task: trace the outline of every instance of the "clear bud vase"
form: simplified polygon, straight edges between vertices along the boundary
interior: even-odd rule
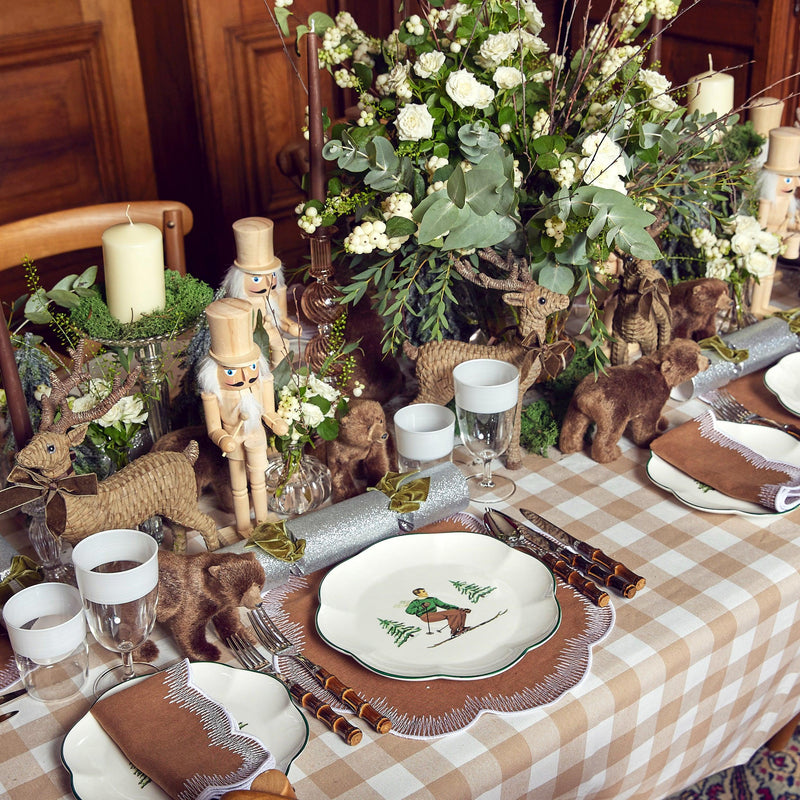
[[[304,453],[302,446],[291,447],[286,453],[270,457],[266,471],[266,482],[269,495],[268,506],[269,510],[289,518],[314,510],[322,505],[330,498],[332,489],[330,469],[315,457]]]
[[[34,551],[36,560],[41,568],[45,581],[65,583],[77,586],[72,564],[65,557],[67,547],[60,537],[53,534],[47,525],[45,499],[41,497],[24,506],[23,511],[28,516],[27,531],[29,541]]]

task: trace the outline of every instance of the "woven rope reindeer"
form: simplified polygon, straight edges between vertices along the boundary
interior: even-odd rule
[[[219,547],[215,522],[197,508],[196,482],[193,465],[198,455],[198,444],[191,441],[182,453],[156,452],[143,455],[98,484],[95,476],[71,476],[71,448],[80,444],[91,421],[99,418],[131,390],[139,372],[129,373],[124,384],[115,376],[110,394],[92,408],[76,413],[68,406],[68,396],[73,389],[91,378],[84,364],[84,343],[82,339],[74,350],[70,350],[72,369],[64,381],[51,372],[51,395],[42,399],[42,416],[38,431],[16,457],[16,465],[9,478],[20,490],[26,487],[47,497],[47,518],[51,531],[73,544],[97,531],[134,526],[155,515],[162,515],[175,527],[173,546],[178,553],[186,550],[186,529],[199,530],[209,550]]]
[[[565,365],[566,351],[572,347],[564,342],[558,342],[552,348],[545,344],[546,320],[550,315],[567,307],[570,301],[566,295],[555,293],[537,284],[529,274],[526,262],[509,253],[504,261],[495,251],[485,250],[480,253],[482,259],[492,264],[506,274],[506,278],[493,278],[481,272],[476,272],[469,263],[456,259],[453,266],[464,278],[485,288],[503,290],[502,298],[505,303],[518,309],[519,319],[516,335],[513,339],[492,345],[483,345],[453,340],[429,342],[417,347],[405,343],[404,353],[416,363],[416,375],[419,382],[419,389],[413,403],[435,403],[444,405],[454,398],[453,368],[464,361],[480,358],[488,358],[506,361],[515,364],[520,370],[519,401],[516,408],[512,440],[506,455],[506,464],[509,469],[518,469],[522,462],[522,449],[520,443],[522,400],[525,393],[539,378],[542,372],[544,359],[553,356]]]

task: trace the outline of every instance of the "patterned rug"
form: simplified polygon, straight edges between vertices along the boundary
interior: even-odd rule
[[[747,764],[733,767],[711,776],[672,796],[666,800],[800,800],[800,728],[798,728],[784,751],[769,752],[764,746],[756,752]]]

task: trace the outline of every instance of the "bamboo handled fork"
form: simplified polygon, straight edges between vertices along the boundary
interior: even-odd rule
[[[287,656],[305,668],[321,686],[330,692],[379,733],[387,733],[391,728],[392,722],[366,702],[351,688],[342,683],[337,677],[305,656],[294,643],[284,636],[262,607],[259,606],[249,612],[250,621],[257,636],[266,649],[276,656]]]
[[[307,691],[297,683],[285,677],[275,669],[271,660],[264,657],[257,648],[236,633],[226,640],[226,646],[232,651],[241,665],[248,670],[262,672],[274,676],[286,686],[292,699],[300,706],[307,709],[349,745],[355,745],[360,742],[363,734],[361,730],[353,726],[343,717],[335,712],[328,703]]]

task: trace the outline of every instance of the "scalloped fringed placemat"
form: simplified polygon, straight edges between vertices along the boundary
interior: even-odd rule
[[[615,616],[612,606],[598,608],[565,583],[557,579],[557,596],[562,608],[562,622],[554,636],[502,673],[478,680],[450,680],[412,681],[394,680],[369,671],[350,657],[327,646],[317,634],[314,620],[317,607],[317,592],[325,570],[295,579],[269,592],[264,601],[265,610],[287,636],[311,659],[319,663],[393,721],[392,732],[400,736],[425,739],[441,736],[467,728],[483,712],[519,712],[551,703],[579,684],[591,667],[591,648],[604,638],[612,628]],[[479,532],[483,526],[470,514],[460,514],[422,530],[430,532],[460,530]],[[310,690],[320,692],[319,686],[289,658],[279,657],[279,668]]]

